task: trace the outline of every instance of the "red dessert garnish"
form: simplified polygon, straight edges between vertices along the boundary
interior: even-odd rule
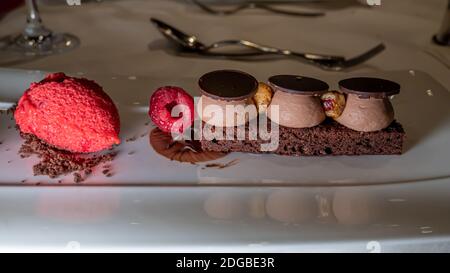
[[[167,133],[178,133],[182,134],[185,130],[191,126],[194,120],[194,99],[184,90],[182,88],[170,86],[158,88],[150,98],[150,104],[149,115],[153,122],[163,131]]]
[[[118,111],[111,99],[98,84],[90,80],[68,77],[62,72],[49,75],[39,83],[33,83],[20,99],[14,114],[16,122],[21,132],[31,134],[51,145],[63,150],[81,153],[95,152],[103,150],[120,143],[119,135],[120,123]]]
[[[323,105],[325,111],[330,111],[334,109],[335,105],[335,101],[332,99],[325,99],[322,101]]]

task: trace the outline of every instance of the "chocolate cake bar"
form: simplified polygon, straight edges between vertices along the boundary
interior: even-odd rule
[[[395,121],[389,126],[382,130],[374,132],[361,132],[350,129],[330,119],[328,119],[320,125],[309,128],[292,128],[279,126],[279,145],[277,149],[271,153],[293,156],[358,155],[393,155],[402,153],[402,148],[405,137],[405,133],[401,124]],[[248,140],[248,124],[245,125],[246,135],[246,140],[236,140],[237,127],[234,127],[235,140],[201,140],[201,148],[207,151],[224,152],[269,153],[261,151],[261,144],[266,143],[259,138],[256,140]],[[226,131],[224,127],[223,131],[225,139]]]

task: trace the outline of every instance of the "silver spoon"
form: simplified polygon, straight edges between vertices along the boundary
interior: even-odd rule
[[[382,43],[362,54],[352,58],[348,59],[344,57],[340,56],[327,55],[311,53],[301,53],[283,49],[260,45],[253,42],[242,40],[227,40],[216,42],[210,45],[206,45],[198,40],[196,36],[187,34],[155,18],[150,18],[151,21],[165,37],[179,46],[185,51],[193,52],[199,54],[209,56],[236,57],[245,57],[265,55],[265,54],[280,55],[288,57],[294,57],[299,59],[316,65],[323,69],[330,70],[341,70],[364,62],[383,51],[386,47]],[[227,46],[235,46],[238,45],[252,50],[252,52],[230,53],[223,53],[213,52],[213,49],[223,48]]]

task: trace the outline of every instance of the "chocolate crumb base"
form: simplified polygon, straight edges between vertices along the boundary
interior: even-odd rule
[[[74,182],[76,183],[80,183],[80,182],[84,181],[84,180],[80,173],[77,172],[73,174],[74,178]]]
[[[83,181],[92,173],[92,169],[100,164],[112,161],[116,155],[115,152],[84,154],[73,153],[68,151],[61,150],[48,144],[31,134],[20,133],[21,137],[25,140],[19,151],[19,155],[23,158],[29,157],[32,155],[37,155],[41,159],[39,163],[33,166],[33,172],[35,176],[40,175],[45,175],[54,178],[68,174],[73,173],[75,183],[79,183]]]
[[[281,155],[294,156],[324,156],[328,155],[332,156],[343,155],[397,155],[402,154],[403,143],[406,137],[405,132],[401,124],[395,121],[388,127],[382,130],[375,132],[360,132],[349,129],[332,120],[326,120],[325,122],[317,126],[310,128],[290,128],[282,126],[279,127],[279,144],[277,149],[272,152],[262,152],[260,149],[263,142],[260,138],[253,140],[248,140],[248,124],[245,126],[246,140],[201,140],[201,146],[203,150],[219,152],[273,153]],[[234,131],[234,136],[236,136],[237,129],[235,126]],[[226,130],[223,130],[225,138]]]

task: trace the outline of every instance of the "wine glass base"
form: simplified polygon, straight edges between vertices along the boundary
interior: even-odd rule
[[[29,37],[21,34],[16,37],[14,37],[7,48],[15,51],[20,52],[28,56],[35,56],[50,55],[62,53],[72,50],[76,48],[80,45],[80,40],[75,36],[70,34],[64,33],[53,33],[47,36]]]
[[[432,39],[434,43],[435,43],[442,46],[450,46],[450,40],[448,34],[447,37],[444,37],[444,39],[439,39],[437,35],[434,35]]]

